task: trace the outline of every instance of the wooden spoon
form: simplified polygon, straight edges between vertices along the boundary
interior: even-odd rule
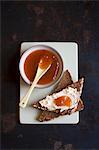
[[[37,72],[33,82],[31,86],[30,87],[30,88],[25,96],[24,96],[19,104],[20,107],[25,108],[27,104],[31,94],[33,90],[37,83],[40,79],[48,70],[51,66],[52,62],[52,58],[48,56],[44,55],[40,60],[40,63],[39,61]]]

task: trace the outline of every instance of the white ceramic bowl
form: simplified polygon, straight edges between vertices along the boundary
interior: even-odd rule
[[[59,81],[58,80],[61,78],[63,71],[63,61],[59,53],[54,49],[48,46],[42,45],[36,45],[28,49],[22,54],[19,64],[19,68],[21,76],[26,83],[30,85],[31,84],[29,79],[27,77],[24,71],[24,64],[27,57],[34,51],[39,50],[43,50],[41,49],[46,50],[47,50],[51,51],[55,54],[58,59],[60,63],[59,73],[58,74],[55,80],[48,84],[40,85],[42,84],[37,84],[36,87],[43,88],[49,86],[50,86],[55,83]]]

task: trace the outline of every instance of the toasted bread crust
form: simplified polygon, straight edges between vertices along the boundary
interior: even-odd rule
[[[46,111],[41,111],[41,112],[37,119],[41,122],[46,121],[48,121],[55,118],[59,117],[60,115],[57,113]]]

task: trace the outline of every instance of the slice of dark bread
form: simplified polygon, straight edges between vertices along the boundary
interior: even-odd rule
[[[72,78],[68,70],[66,70],[63,74],[62,78],[61,79],[57,85],[53,92],[54,93],[58,92],[67,87],[67,86],[72,84],[73,83]]]
[[[77,88],[77,92],[78,90],[81,94],[82,92],[83,85],[84,79],[85,78],[82,78],[77,81],[78,82],[73,83],[67,87]],[[40,103],[39,104],[40,101],[37,102],[32,104],[33,107],[41,110],[45,110],[49,111],[46,107],[42,107]],[[66,111],[60,112],[60,109],[56,109],[58,110],[54,110],[53,112],[58,113],[61,115],[66,114],[68,110],[65,112]],[[55,93],[54,92],[54,94],[55,94]],[[52,111],[51,110],[51,112],[52,112]]]
[[[54,111],[56,112],[51,112],[47,110],[47,109],[40,106],[39,102],[33,104],[33,107],[44,110],[40,112],[38,119],[40,121],[47,121],[55,118],[60,116],[61,115],[70,114],[76,111],[79,111],[83,109],[84,107],[83,103],[80,99],[78,105],[76,109],[70,109],[61,113],[60,112],[59,110]],[[56,90],[52,92],[54,93],[55,92],[59,92],[61,90],[65,88],[69,85],[74,88],[77,88],[78,91],[80,91],[80,87],[82,89],[84,79],[83,78],[79,80],[79,81],[72,84],[71,85],[72,81],[71,76],[69,72],[67,71],[69,70],[66,70],[63,75],[62,79],[61,80],[55,89]],[[82,90],[81,91],[82,93]]]
[[[37,119],[42,122],[44,121],[48,121],[53,119],[59,117],[60,115],[59,113],[51,112],[44,110],[46,111],[41,111]],[[80,98],[78,105],[76,109],[69,110],[62,113],[61,115],[66,115],[65,114],[69,115],[74,112],[83,110],[84,109],[84,105],[82,100]],[[80,89],[80,84],[76,82],[77,83],[71,84],[72,87],[76,87],[77,85],[79,91]],[[57,86],[56,90],[54,91],[57,91],[57,89],[63,90],[61,89],[62,85],[60,84],[64,83],[61,81]],[[67,74],[68,76],[68,73],[65,73],[65,75],[63,75],[64,77],[63,76],[61,80],[65,80],[64,81],[67,79],[67,76],[64,76]],[[72,81],[69,76],[68,77],[71,81]],[[65,87],[69,86],[67,85],[67,83]]]
[[[51,120],[60,116],[61,115],[58,113],[46,111],[41,111],[37,119],[41,122],[46,121],[47,121]],[[84,109],[84,105],[81,99],[78,104],[77,109],[72,110],[74,109],[72,109],[64,112],[62,113],[61,114],[62,115],[69,115],[73,113],[73,112],[80,111]]]

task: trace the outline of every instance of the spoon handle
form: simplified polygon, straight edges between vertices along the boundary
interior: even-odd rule
[[[28,101],[33,90],[37,82],[37,80],[35,80],[32,84],[26,95],[24,96],[19,104],[19,106],[23,108],[26,107]]]
[[[35,86],[41,77],[44,71],[42,69],[38,69],[37,73],[33,82],[26,95],[24,96],[19,104],[20,107],[25,108],[29,99],[32,92]]]
[[[25,108],[29,99],[32,92],[35,86],[41,77],[46,73],[49,68],[50,68],[51,64],[50,64],[47,69],[44,69],[38,68],[35,78],[30,88],[25,96],[24,96],[19,104],[20,107]]]

